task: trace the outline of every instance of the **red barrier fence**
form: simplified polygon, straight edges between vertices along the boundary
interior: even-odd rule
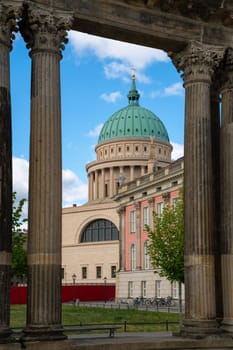
[[[115,285],[98,285],[92,284],[90,285],[66,285],[62,286],[62,302],[70,302],[78,299],[81,301],[108,301],[115,298]],[[27,286],[11,286],[11,304],[26,304],[27,296]]]

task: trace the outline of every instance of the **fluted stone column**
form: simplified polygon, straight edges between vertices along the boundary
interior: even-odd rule
[[[24,340],[38,339],[42,340],[51,339],[65,339],[61,327],[61,205],[62,201],[61,124],[60,79],[60,62],[63,43],[67,42],[66,31],[70,26],[70,17],[62,13],[54,12],[50,14],[49,9],[36,8],[34,4],[23,17],[20,23],[20,29],[30,51],[32,61],[31,94],[31,114],[30,147],[29,192],[29,230],[28,253],[28,290],[27,321]]]
[[[11,332],[9,327],[10,315],[10,287],[11,283],[12,233],[12,140],[11,117],[10,75],[10,61],[9,54],[11,50],[11,42],[13,38],[12,30],[15,30],[16,16],[19,15],[17,6],[12,3],[4,4],[0,4],[0,342],[6,342]]]
[[[213,193],[214,197],[213,202],[214,207],[213,209],[215,214],[213,220],[214,234],[216,238],[215,263],[216,290],[216,316],[218,321],[220,322],[223,316],[222,297],[222,289],[221,266],[221,252],[220,248],[221,240],[220,215],[220,156],[219,152],[220,142],[220,104],[221,100],[219,92],[219,77],[216,76],[211,88],[211,116],[212,124],[211,122],[212,137],[213,143],[212,141],[213,169],[213,187],[215,190]]]
[[[185,226],[185,292],[186,300],[183,336],[204,337],[218,332],[218,324],[216,320],[215,262],[215,255],[216,241],[214,233],[213,188],[213,169],[210,94],[211,79],[216,67],[223,56],[223,50],[196,42],[191,42],[182,52],[171,56],[176,67],[183,72],[185,91],[185,131],[184,152],[185,170],[184,174]]]
[[[222,122],[220,134],[220,149],[221,193],[221,254],[222,276],[223,306],[223,315],[224,315],[221,328],[226,332],[233,333],[233,49],[229,49],[227,53],[225,65],[225,70],[223,78],[223,85],[221,89],[222,97]]]

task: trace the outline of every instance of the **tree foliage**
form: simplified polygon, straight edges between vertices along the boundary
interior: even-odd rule
[[[13,192],[12,198],[13,202],[12,221],[12,276],[17,280],[23,280],[27,274],[27,250],[26,252],[27,246],[27,236],[23,229],[23,224],[28,220],[22,217],[23,207],[27,199],[21,199],[17,204],[16,199],[16,192]]]
[[[154,227],[153,231],[148,225],[147,230],[150,240],[148,251],[153,267],[158,270],[159,275],[165,277],[171,282],[176,281],[180,283],[184,283],[184,215],[183,192],[181,189],[179,199],[172,205],[167,204],[164,208],[161,216],[153,212],[154,220]]]

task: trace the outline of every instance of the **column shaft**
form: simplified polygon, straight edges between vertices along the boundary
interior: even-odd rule
[[[12,48],[11,44],[13,37],[12,32],[16,30],[16,18],[20,16],[19,4],[0,4],[0,141],[0,226],[0,343],[9,342],[11,331],[9,327],[10,321],[10,298],[11,276],[12,244],[12,138],[11,115],[10,75],[10,59],[9,54]]]
[[[31,8],[30,5],[19,23],[21,32],[31,50],[30,55],[32,60],[31,85],[31,112],[30,145],[29,194],[29,231],[28,254],[28,291],[27,322],[24,339],[31,340],[63,339],[67,337],[63,335],[61,327],[61,240],[62,186],[61,137],[60,64],[61,54],[60,50],[63,42],[66,42],[66,29],[69,25],[69,17],[56,11],[52,14],[48,13],[46,8],[38,7],[34,4]]]
[[[8,44],[2,41],[0,36],[0,141],[1,139],[0,148],[0,306],[0,341],[8,336],[11,332],[9,328],[10,302],[11,267],[11,256],[12,228],[12,149],[11,110],[10,83],[10,73],[9,52],[11,48],[10,43],[10,36]]]
[[[216,320],[216,285],[215,266],[216,232],[214,228],[214,220],[215,216],[213,203],[214,199],[213,154],[213,134],[211,116],[211,106],[210,89],[212,76],[223,57],[225,51],[221,48],[213,47],[192,41],[183,52],[173,56],[173,60],[179,70],[183,70],[183,76],[185,84],[185,131],[184,154],[185,167],[184,178],[184,198],[185,208],[184,212],[185,236],[185,293],[186,299],[184,328],[182,334],[185,336],[202,337],[218,333],[218,324]]]
[[[222,90],[222,125],[220,133],[220,159],[221,163],[220,167],[221,173],[221,239],[221,253],[222,275],[223,307],[223,313],[224,315],[221,328],[227,332],[233,333],[233,301],[232,297],[233,293],[233,230],[232,232],[233,224],[233,144],[233,86],[232,82],[233,72],[233,51],[231,48],[227,53],[225,77]]]

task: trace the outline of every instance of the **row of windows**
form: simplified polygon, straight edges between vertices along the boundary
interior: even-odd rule
[[[149,207],[145,206],[143,207],[142,216],[143,214],[142,221],[142,230],[146,229],[145,228],[145,225],[149,225]],[[136,231],[136,211],[135,209],[130,211],[130,231],[131,233],[135,233]],[[161,216],[163,211],[164,206],[164,202],[158,202],[157,205],[156,212],[158,216]],[[172,199],[172,204],[175,204],[177,200],[177,197],[176,197]]]
[[[130,266],[131,270],[135,270],[136,268],[136,246],[133,242],[130,247]],[[145,241],[143,247],[143,264],[144,269],[148,269],[149,267],[149,263],[148,246],[148,241]]]
[[[171,285],[171,296],[176,299],[177,297],[178,299],[179,291],[179,287],[178,282],[174,281]],[[138,295],[134,295],[134,288],[136,283],[138,283],[139,282],[128,281],[128,296],[129,298],[138,297]],[[162,281],[160,280],[155,280],[155,292],[154,294],[156,298],[160,298],[161,297]],[[140,282],[141,286],[141,297],[147,297],[148,282],[146,281],[142,281]]]
[[[87,266],[83,266],[81,269],[81,273],[82,279],[88,279],[88,268]],[[96,278],[98,279],[102,279],[102,273],[103,275],[102,271],[103,272],[102,270],[102,266],[96,266]],[[111,278],[116,278],[116,265],[112,265],[111,268],[111,272],[110,270],[111,276]]]
[[[140,150],[140,146],[136,145],[135,147],[134,145],[134,152],[139,152]],[[148,153],[149,150],[147,146],[143,146],[143,151],[144,153]],[[117,150],[119,152],[117,153],[122,153],[123,149],[120,145]],[[126,146],[126,151],[128,152],[132,151],[132,150],[130,146]],[[158,150],[158,154],[162,154],[162,150],[160,147]],[[110,151],[111,154],[113,154],[115,149],[113,148],[111,148]],[[108,149],[105,149],[104,152],[105,155],[109,154],[108,153]],[[166,148],[165,150],[164,148],[164,154],[166,157],[167,152]],[[101,157],[103,154],[102,150],[100,153]]]

